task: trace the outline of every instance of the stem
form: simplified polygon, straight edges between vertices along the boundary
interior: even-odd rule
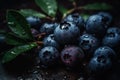
[[[76,9],[81,10],[85,8],[81,6],[80,6]]]
[[[56,19],[48,16],[47,15],[46,19],[53,21]]]
[[[63,15],[63,18],[74,11],[76,9],[74,8],[69,10]]]
[[[40,37],[41,35],[41,37],[47,34],[45,33],[41,33],[34,36],[36,37]]]
[[[74,0],[73,3],[72,3],[75,9],[77,6],[75,1]]]
[[[43,42],[41,41],[36,41],[37,44],[41,46],[42,44],[43,46]]]
[[[80,10],[85,9],[83,7],[79,6],[80,7],[73,8],[67,11],[63,16],[63,18],[69,14],[75,11],[76,10]]]

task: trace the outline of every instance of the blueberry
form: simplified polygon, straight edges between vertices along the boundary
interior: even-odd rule
[[[108,26],[111,22],[112,20],[112,17],[109,13],[105,12],[100,12],[97,14],[101,16],[105,19],[104,20]]]
[[[59,45],[57,41],[56,43],[56,40],[54,38],[54,34],[51,34],[49,35],[45,38],[44,38],[43,42],[45,47],[46,46],[52,46],[58,49],[61,47]]]
[[[39,52],[39,58],[42,64],[47,67],[52,67],[50,66],[54,67],[52,66],[58,63],[59,55],[59,53],[57,49],[54,47],[49,46],[42,48]]]
[[[40,28],[40,32],[42,33],[46,33],[47,35],[52,34],[53,34],[53,33],[55,29],[58,25],[57,23],[44,23]]]
[[[90,73],[100,74],[110,69],[112,65],[112,63],[110,59],[111,58],[106,57],[108,56],[103,55],[100,55],[93,57],[90,61],[88,65],[88,71],[90,71]]]
[[[86,22],[86,26],[85,27],[87,32],[93,34],[94,34],[98,37],[103,37],[106,31],[106,30],[108,27],[105,23],[103,17],[99,15],[93,15],[89,17]]]
[[[120,28],[114,27],[112,27],[108,29],[104,38],[103,39],[102,43],[104,44],[102,45],[108,46],[112,48],[117,48],[120,44]]]
[[[102,46],[104,47],[100,47],[95,50],[94,55],[95,56],[103,55],[106,56],[112,60],[116,58],[116,54],[114,50],[111,48],[107,46]]]
[[[41,19],[40,21],[40,18],[32,16],[27,16],[29,17],[26,17],[27,22],[32,26],[34,26],[40,23]]]
[[[64,64],[69,67],[74,67],[82,62],[83,58],[84,58],[84,54],[82,50],[81,49],[81,48],[74,46],[68,46],[70,47],[66,47],[66,48],[62,50],[61,55],[61,59]]]
[[[8,47],[8,46],[5,42],[5,35],[1,34],[0,34],[0,55],[1,53],[1,52],[5,51]]]
[[[6,39],[6,35],[5,34],[0,34],[0,58],[3,57],[3,53],[12,48],[13,48],[13,45],[7,44],[7,41],[8,39]],[[7,36],[9,36],[7,35]],[[6,33],[7,34],[7,33]]]
[[[54,32],[55,40],[59,43],[63,45],[68,44],[70,44],[76,42],[78,37],[79,37],[80,33],[80,29],[79,31],[78,27],[76,27],[76,25],[71,22],[64,22],[62,23],[56,27],[55,31]]]
[[[95,37],[93,35],[89,34],[85,33],[87,34],[82,34],[84,35],[80,36],[79,41],[79,46],[83,49],[87,56],[91,56],[92,53],[93,55],[94,50],[99,47],[99,45],[100,41]]]
[[[84,19],[78,14],[80,13],[73,13],[75,14],[71,14],[67,16],[62,20],[65,21],[69,21],[74,23],[78,26],[81,31],[83,30],[84,26]]]

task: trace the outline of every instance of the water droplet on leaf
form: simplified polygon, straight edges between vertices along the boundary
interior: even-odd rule
[[[15,23],[13,22],[8,22],[9,25],[13,25]]]
[[[11,51],[11,54],[17,54],[15,52]]]
[[[49,10],[51,7],[52,6],[48,6]]]
[[[33,44],[29,45],[32,47],[35,45]]]

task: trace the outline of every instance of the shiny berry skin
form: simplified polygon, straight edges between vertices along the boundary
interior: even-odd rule
[[[61,59],[64,64],[68,67],[75,67],[75,66],[80,64],[82,61],[84,57],[84,54],[81,48],[74,46],[68,46],[70,47],[66,47],[66,48],[62,50],[61,55]]]
[[[32,26],[34,26],[40,24],[40,20],[41,22],[40,18],[32,16],[27,16],[29,17],[26,17],[27,22]]]
[[[80,33],[80,31],[78,27],[76,27],[76,25],[71,22],[64,22],[62,23],[56,27],[55,31],[54,32],[55,39],[58,43],[62,45],[74,43],[76,42],[78,37],[79,37]]]
[[[112,65],[112,63],[110,59],[111,58],[106,57],[108,56],[102,55],[98,55],[94,57],[90,60],[90,61],[87,67],[88,67],[88,70],[89,72],[97,75],[97,74],[101,74],[110,69]]]
[[[42,33],[46,33],[47,35],[52,34],[53,34],[53,33],[55,29],[58,25],[57,23],[44,23],[40,28],[40,32]]]
[[[60,48],[59,44],[58,43],[54,38],[54,34],[51,34],[49,35],[45,38],[44,38],[43,42],[44,46],[52,46],[58,49]]]
[[[93,15],[89,17],[86,22],[86,26],[85,27],[87,32],[93,34],[94,34],[98,37],[103,37],[106,31],[107,27],[108,27],[104,21],[103,17],[99,15]]]
[[[83,35],[79,37],[79,45],[84,51],[87,57],[88,56],[92,56],[94,51],[95,51],[95,49],[99,47],[99,45],[100,41],[95,37],[93,35],[89,34],[85,33],[87,34],[83,34]]]
[[[59,56],[59,52],[58,51],[55,47],[48,46],[43,48],[39,51],[39,58],[42,64],[47,67],[50,67],[58,63]]]
[[[112,21],[112,17],[109,13],[105,12],[100,12],[97,14],[103,17],[106,24],[109,25]]]
[[[114,60],[116,58],[116,54],[114,50],[111,48],[107,46],[104,46],[97,48],[94,53],[94,57],[95,56],[103,55],[106,56],[112,60]]]
[[[74,23],[78,26],[80,30],[83,30],[85,24],[84,23],[84,19],[78,14],[80,13],[72,13],[74,14],[70,14],[63,19],[63,21],[69,21]]]
[[[116,27],[110,27],[107,31],[105,37],[104,36],[102,43],[104,44],[102,45],[108,46],[115,49],[116,48],[120,45],[120,28]]]

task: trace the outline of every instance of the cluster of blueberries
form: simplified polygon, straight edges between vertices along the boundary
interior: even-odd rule
[[[49,67],[51,67],[58,64],[60,60],[65,66],[72,68],[75,67],[79,65],[82,66],[85,62],[86,64],[86,68],[87,68],[89,72],[97,73],[99,72],[100,73],[109,70],[113,65],[115,61],[116,59],[117,61],[117,54],[118,56],[117,50],[119,49],[120,41],[120,28],[118,27],[111,27],[112,17],[109,13],[103,12],[99,12],[99,13],[92,15],[86,20],[85,20],[81,17],[79,13],[76,13],[70,14],[63,19],[60,23],[43,23],[41,27],[40,28],[40,33],[46,33],[45,39],[44,37],[43,40],[43,44],[42,49],[39,50],[39,58],[42,65]],[[40,19],[35,17],[27,17],[26,19],[31,26],[34,26],[40,22]],[[37,34],[37,31],[34,29],[32,29],[33,36]]]
[[[119,49],[120,41],[120,28],[118,27],[111,27],[112,17],[109,13],[103,12],[99,12],[99,13],[92,15],[85,21],[81,16],[77,13],[70,14],[64,18],[61,22],[62,23],[44,23],[40,28],[40,33],[46,33],[46,35],[44,39],[43,40],[43,46],[41,50],[40,48],[39,54],[39,58],[41,62],[44,66],[50,67],[58,64],[60,60],[66,66],[71,68],[75,67],[79,65],[83,65],[83,64],[86,60],[87,62],[86,66],[89,71],[94,73],[98,72],[100,73],[109,70],[112,66],[117,58],[117,50]],[[26,20],[31,24],[29,25],[33,26],[39,22],[40,20],[36,18],[32,17],[27,17]],[[32,32],[34,35],[36,31],[32,30]]]

